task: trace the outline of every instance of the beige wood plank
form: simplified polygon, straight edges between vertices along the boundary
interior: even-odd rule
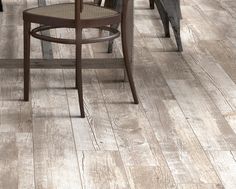
[[[219,112],[219,110],[215,108],[211,103],[210,99],[204,93],[200,87],[193,83],[185,81],[169,80],[168,83],[176,97],[178,102],[180,105],[185,115],[197,136],[202,146],[206,149],[218,149],[216,150],[225,149],[235,149],[235,134],[228,124],[224,118]]]
[[[224,189],[224,186],[223,185],[215,184],[179,184],[178,187],[178,189]]]
[[[33,156],[33,152],[32,133],[14,133],[0,132],[0,188],[15,189],[15,188],[24,189],[30,189],[34,188],[34,175]]]
[[[125,172],[121,158],[119,152],[103,151],[96,152],[90,151],[78,151],[79,162],[80,166],[80,170],[84,189],[95,189],[99,188],[100,189],[130,189],[129,185]]]
[[[221,112],[233,130],[236,131],[235,122],[235,102],[236,86],[235,84],[227,74],[225,71],[218,63],[214,58],[210,56],[206,56],[202,55],[201,57],[193,57],[194,55],[185,54],[184,57],[187,62],[191,67],[197,77],[200,81],[202,85]]]
[[[235,134],[232,129],[209,97],[203,89],[201,85],[199,85],[199,81],[195,79],[188,67],[182,59],[181,57],[175,54],[170,54],[164,58],[166,64],[161,64],[157,62],[162,61],[162,55],[153,54],[153,56],[160,61],[156,61],[160,67],[164,76],[168,83],[178,102],[195,133],[200,141],[202,146],[206,149],[235,149]],[[177,60],[176,57],[180,57]]]
[[[123,72],[112,71],[96,71],[99,79],[99,83],[102,90],[103,96],[106,102],[106,106],[112,123],[113,130],[115,134],[120,153],[126,170],[131,188],[135,187],[133,183],[133,176],[129,172],[129,167],[147,167],[152,166],[151,169],[156,171],[161,178],[157,181],[158,185],[163,186],[167,188],[173,188],[175,184],[172,176],[161,151],[160,147],[150,126],[143,110],[142,107],[132,104],[132,99],[130,89],[127,83],[120,82],[123,77]],[[103,52],[106,52],[106,45],[97,45],[93,47],[94,57],[101,57],[108,56]],[[120,56],[119,48],[115,50],[114,55],[110,56]],[[148,180],[145,180],[147,185],[148,185]],[[121,43],[118,39],[117,44]]]
[[[9,188],[30,189],[34,188],[34,176],[33,153],[32,129],[31,112],[31,103],[22,102],[22,94],[23,90],[22,85],[22,70],[17,69],[13,70],[1,69],[0,72],[0,188]],[[9,1],[4,3],[4,11],[0,16],[0,52],[1,50],[0,58],[18,58],[22,57],[22,22],[19,16],[26,5],[26,1]]]
[[[201,41],[200,46],[200,48],[204,49],[206,51],[215,58],[218,63],[225,71],[230,77],[235,83],[236,81],[236,77],[235,73],[236,67],[235,68],[236,55],[236,51],[234,46],[230,41],[226,40],[218,40],[216,41]]]
[[[0,132],[32,132],[31,113],[31,104],[29,103],[22,102],[23,84],[22,70],[17,69],[13,70],[1,69],[0,72],[0,126]],[[11,20],[12,22],[10,26],[5,23],[1,23],[5,27],[0,27],[0,52],[1,50],[0,58],[18,58],[22,57],[21,50],[23,45],[22,42],[22,27],[20,23],[16,22],[16,20]],[[17,2],[10,2],[10,3],[6,5],[6,12],[1,13],[3,16],[9,14],[19,17],[19,12],[25,7],[26,1]],[[13,7],[13,3],[16,3],[17,6]]]
[[[156,183],[161,186],[168,188],[174,187],[174,181],[167,164],[164,158],[159,145],[154,135],[153,131],[149,125],[148,121],[145,117],[142,108],[135,107],[135,105],[129,104],[132,100],[129,95],[129,87],[127,87],[127,84],[119,84],[115,83],[107,84],[103,79],[102,85],[103,93],[106,98],[107,106],[109,113],[110,117],[112,120],[114,130],[121,155],[128,174],[129,174],[130,167],[135,169],[137,167],[147,167],[151,166],[150,170],[157,172],[157,173],[160,178]],[[137,180],[133,181],[134,177],[139,175],[138,171],[135,175],[130,173],[129,179],[130,183],[137,182]],[[144,180],[142,185],[148,185],[149,180]],[[111,91],[115,89],[119,91],[116,95]],[[110,79],[115,76],[115,72],[110,74]],[[124,99],[131,99],[126,102],[125,103]],[[134,183],[134,185],[139,185],[139,183]],[[101,74],[102,78],[105,74]]]
[[[192,182],[196,183],[200,182],[207,183],[221,183],[211,164],[201,146],[195,134],[185,118],[183,113],[173,96],[159,69],[151,59],[146,66],[136,66],[135,73],[138,90],[145,113],[159,143],[164,156],[176,182],[179,183],[188,183]],[[179,70],[177,66],[172,66],[173,70],[177,69],[179,74],[176,77],[182,78],[187,77],[194,78],[190,73],[186,73],[187,67],[183,70]],[[138,56],[138,61],[143,61],[146,57],[151,56],[150,52],[143,54],[144,58]],[[150,77],[145,77],[147,75]]]
[[[236,178],[235,180],[236,174],[235,175],[236,170],[235,151],[234,152],[228,151],[208,151],[208,155],[215,168],[219,175],[225,188],[225,189],[229,189],[234,188],[236,187]]]
[[[161,108],[166,109],[162,114],[162,123],[168,123],[162,126],[166,128],[167,134],[163,136],[159,139],[162,150],[176,182],[179,183],[220,183],[220,181],[210,162],[207,157],[195,135],[191,128],[188,124],[182,112],[178,105],[175,101],[165,101],[164,104],[165,108],[161,107]],[[170,118],[166,118],[165,113],[169,117]],[[158,133],[158,130],[155,132]]]
[[[157,167],[149,166],[135,166],[131,167],[126,167],[126,171],[128,176],[131,188],[132,189],[154,189],[158,188],[172,189],[176,188],[175,184],[173,183],[171,179],[168,178],[168,175],[165,175],[165,173],[161,171],[162,170]]]
[[[221,112],[221,113],[225,115],[230,114],[235,111],[235,104],[236,86],[235,84],[227,74],[217,62],[213,57],[209,56],[193,57],[193,55],[186,54],[184,57],[185,59],[191,67],[191,68],[194,72],[201,83]]]
[[[113,71],[97,71],[99,79],[101,89],[103,94],[112,124],[113,130],[115,134],[118,146],[121,153],[122,158],[126,166],[141,165],[147,166],[153,165],[153,166],[157,165],[156,161],[152,153],[144,132],[145,132],[145,128],[149,126],[147,120],[137,105],[133,105],[130,91],[128,83],[124,83],[119,81],[122,77],[120,73]],[[115,77],[120,79],[115,79],[119,82],[108,82],[110,81],[114,81]]]
[[[48,71],[42,70],[32,71],[32,90],[33,118],[33,124],[34,128],[33,132],[34,140],[34,150],[35,172],[35,181],[36,188],[42,189],[45,188],[81,188],[81,183],[76,153],[76,150],[72,131],[71,124],[64,83],[62,70],[52,70]]]
[[[81,119],[75,116],[75,115],[79,114],[78,94],[76,90],[70,90],[72,88],[75,86],[75,75],[74,70],[64,70],[63,73],[65,81],[65,85],[69,90],[66,90],[68,98],[69,108],[74,132],[77,150],[118,150],[114,135],[104,102],[102,94],[96,76],[95,72],[92,70],[83,70],[83,78],[84,100],[86,112],[86,119]],[[60,57],[75,57],[74,46],[59,45]],[[83,49],[83,58],[91,58],[92,55],[90,46],[84,44]],[[58,30],[56,35],[68,35],[73,36],[75,30]],[[77,126],[80,125],[80,127]]]

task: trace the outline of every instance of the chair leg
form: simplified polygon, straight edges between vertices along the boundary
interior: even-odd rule
[[[109,41],[108,46],[108,53],[112,53],[113,52],[113,48],[114,40],[110,40],[112,41]],[[116,25],[112,25],[109,27],[113,28],[118,29],[119,25],[120,24],[114,24]]]
[[[0,12],[3,12],[3,8],[1,0],[0,1]]]
[[[177,20],[179,21],[173,20],[175,19],[170,19],[170,20],[173,30],[175,36],[176,42],[178,49],[179,52],[182,52],[183,50],[181,38],[180,31],[180,19]]]
[[[24,22],[24,101],[29,101],[29,96],[30,80],[30,29],[31,23],[29,22]]]
[[[131,63],[129,59],[128,50],[129,50],[128,48],[127,37],[124,21],[122,21],[121,26],[121,33],[122,43],[122,47],[124,59],[125,67],[128,79],[132,93],[135,105],[139,103],[134,82],[132,72]]]
[[[154,0],[149,0],[150,8],[150,9],[154,9]]]
[[[161,0],[154,0],[160,15],[164,29],[165,35],[165,37],[170,37],[169,21],[168,15],[163,6],[161,2],[159,1]]]
[[[82,46],[81,42],[82,38],[82,29],[77,29],[76,34],[76,84],[78,91],[79,102],[81,117],[84,118],[85,116],[83,100],[82,76]]]

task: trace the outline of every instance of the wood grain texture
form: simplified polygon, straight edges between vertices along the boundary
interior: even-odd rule
[[[48,71],[41,70],[32,72],[32,93],[33,115],[33,124],[34,128],[33,132],[34,140],[34,152],[36,188],[81,188],[81,183],[77,159],[73,137],[71,121],[69,118],[68,105],[66,97],[66,94],[63,83],[63,75],[62,71],[54,70]]]
[[[235,155],[235,151],[209,151],[208,153],[209,157],[216,169],[219,175],[222,180],[222,182],[226,189],[227,188],[235,188],[236,184],[235,179],[236,166],[235,161],[236,163]]]
[[[94,189],[98,188],[111,189],[130,189],[129,185],[125,172],[121,158],[119,152],[101,151],[97,152],[85,151],[79,151],[78,154],[80,166],[80,170],[83,183],[83,188],[86,189]]]
[[[69,106],[69,110],[72,117],[71,121],[73,126],[76,144],[78,150],[118,150],[115,139],[114,135],[104,102],[100,87],[97,80],[95,72],[92,70],[83,70],[83,77],[84,85],[83,84],[84,91],[84,100],[87,116],[84,120],[77,117],[79,105],[78,102],[78,95],[77,90],[66,90]],[[63,72],[66,88],[74,88],[75,84],[75,75],[74,71],[64,70]],[[59,47],[60,57],[75,57],[74,46],[60,45]],[[83,58],[92,58],[91,47],[87,45],[83,45]],[[64,35],[69,34],[74,35],[73,31],[67,30],[60,30],[62,31],[57,31],[57,35]],[[78,125],[82,125],[79,128]]]
[[[167,164],[164,158],[159,145],[156,139],[152,129],[141,107],[131,104],[132,100],[128,83],[124,83],[119,80],[121,79],[123,74],[121,72],[109,71],[111,72],[103,71],[97,71],[99,81],[110,117],[120,153],[127,173],[129,181],[131,184],[131,188],[138,187],[140,183],[142,186],[149,185],[154,187],[157,183],[158,186],[169,188],[174,188],[175,184]],[[135,170],[136,168],[140,170],[143,168],[147,168],[146,174],[149,175],[148,171],[159,174],[159,179],[155,181],[151,184],[147,179],[140,180],[136,183],[137,181],[135,177],[139,177],[141,173],[137,172],[135,173],[131,170]],[[109,82],[109,80],[114,80],[114,79],[118,82],[114,83]],[[99,55],[102,56],[101,52]],[[105,46],[102,47],[105,49]],[[96,52],[96,48],[94,51]]]
[[[149,1],[137,0],[135,4],[134,41],[134,77],[140,101],[139,105],[132,104],[132,97],[128,83],[123,82],[124,74],[122,70],[83,70],[84,92],[87,117],[83,119],[79,118],[78,94],[75,88],[75,80],[74,70],[58,68],[54,70],[38,69],[32,69],[32,96],[31,101],[26,103],[22,101],[23,74],[21,69],[0,69],[0,188],[7,189],[81,188],[86,189],[108,188],[135,189],[235,189],[236,155],[236,113],[235,109],[236,81],[235,67],[236,49],[236,8],[236,3],[231,0],[181,0],[182,17],[181,31],[184,50],[182,54],[174,52],[177,47],[171,39],[163,38],[163,29],[160,18],[156,10],[149,10]],[[38,6],[38,0],[19,1],[15,0],[4,0],[4,12],[0,14],[0,59],[21,59],[23,54],[22,20],[21,16],[23,8]],[[107,58],[122,57],[120,39],[115,40],[113,54],[107,54],[107,43],[83,45],[83,58]],[[74,46],[52,44],[53,57],[74,59],[75,55]],[[32,39],[31,57],[35,59],[43,57],[42,50],[47,51],[45,47],[41,48],[40,40]],[[74,30],[66,29],[51,30],[49,35],[62,37],[67,36],[74,37]],[[95,30],[86,29],[83,34],[86,38],[97,34]],[[47,4],[67,2],[72,2],[72,0],[46,0]]]
[[[30,189],[34,188],[34,173],[33,158],[33,154],[32,133],[16,133],[4,132],[0,132],[0,184],[0,188],[7,188],[12,189],[16,188],[23,189]]]

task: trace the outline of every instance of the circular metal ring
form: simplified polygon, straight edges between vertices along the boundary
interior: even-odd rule
[[[69,44],[75,44],[77,40],[73,39],[69,39],[57,38],[44,35],[40,34],[37,33],[40,32],[52,29],[65,28],[62,26],[39,26],[31,31],[30,34],[35,38],[42,40],[56,43]],[[109,32],[109,36],[105,36],[99,37],[94,38],[82,39],[81,44],[95,43],[107,41],[114,40],[114,39],[119,37],[120,36],[120,32],[117,29],[105,26],[101,26],[103,27],[96,27],[96,29],[99,29],[103,31],[107,31]]]

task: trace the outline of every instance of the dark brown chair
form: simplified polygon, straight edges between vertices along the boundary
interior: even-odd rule
[[[97,6],[93,4],[86,4],[81,1],[83,0],[75,0],[75,3],[67,3],[52,5],[25,10],[23,13],[24,25],[24,100],[29,101],[30,73],[30,35],[41,40],[52,42],[67,44],[74,44],[76,47],[76,63],[75,67],[76,73],[76,87],[78,90],[79,101],[81,117],[85,117],[83,101],[82,76],[82,44],[95,43],[97,42],[110,41],[120,36],[120,32],[117,30],[109,26],[121,23],[122,46],[124,63],[135,104],[138,104],[138,100],[132,74],[131,65],[128,56],[128,48],[126,32],[126,26],[125,22],[126,20],[128,0],[124,0],[121,14],[117,11],[102,7]],[[54,28],[75,28],[75,39],[55,38],[48,36],[43,36],[40,32]],[[85,28],[98,28],[101,30],[109,31],[109,36],[104,36],[87,39],[82,39],[82,30]],[[38,23],[40,26],[32,30],[31,29],[31,23]]]

